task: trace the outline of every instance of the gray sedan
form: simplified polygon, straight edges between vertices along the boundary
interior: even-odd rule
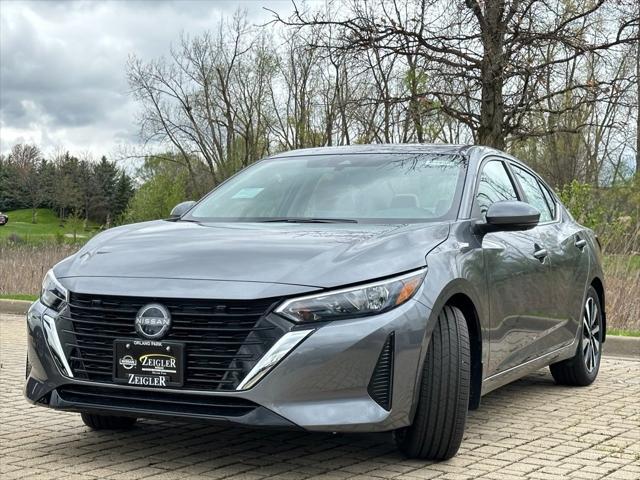
[[[454,456],[461,443],[468,409],[479,408],[483,394],[548,365],[557,383],[584,387],[596,380],[605,333],[605,297],[599,245],[592,231],[576,223],[549,186],[525,164],[499,151],[478,146],[372,145],[291,151],[259,161],[217,187],[201,201],[178,204],[169,219],[116,227],[94,237],[80,251],[56,265],[45,277],[41,296],[28,312],[29,343],[25,395],[32,403],[79,413],[92,429],[131,427],[139,417],[335,432],[392,432],[401,451],[410,457],[441,460]]]

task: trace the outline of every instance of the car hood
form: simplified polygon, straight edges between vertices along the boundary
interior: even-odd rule
[[[206,223],[153,221],[111,229],[93,238],[73,257],[57,266],[55,272],[59,278],[87,277],[106,277],[218,281],[233,282],[258,282],[268,284],[285,284],[325,288],[351,284],[395,274],[424,266],[426,253],[446,239],[449,229],[448,223],[394,225],[351,224],[239,223]]]

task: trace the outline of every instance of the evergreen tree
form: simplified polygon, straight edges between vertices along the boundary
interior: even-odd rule
[[[115,194],[115,198],[113,204],[113,210],[114,218],[119,218],[125,211],[130,201],[134,194],[134,189],[132,180],[125,172],[121,172],[116,185]]]
[[[93,166],[93,174],[96,188],[94,193],[92,205],[92,217],[100,223],[110,223],[114,215],[114,204],[116,197],[116,189],[119,172],[118,168],[114,162],[109,162],[105,156],[102,156],[101,161]]]

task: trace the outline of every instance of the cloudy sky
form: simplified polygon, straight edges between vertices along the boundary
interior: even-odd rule
[[[136,113],[137,106],[128,93],[125,71],[128,56],[133,53],[144,59],[152,59],[167,54],[171,42],[176,42],[182,31],[194,34],[214,28],[222,16],[231,15],[237,8],[246,9],[252,22],[262,23],[271,17],[264,6],[286,14],[292,8],[289,0],[238,0],[110,1],[87,0],[78,2],[46,0],[30,2],[14,0],[0,0],[0,152],[4,153],[18,142],[34,142],[47,154],[63,149],[78,155],[89,153],[94,156],[115,155],[122,150],[122,146],[137,143]]]

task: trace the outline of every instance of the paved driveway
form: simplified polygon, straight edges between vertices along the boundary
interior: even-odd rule
[[[597,384],[588,388],[567,388],[554,385],[547,369],[485,396],[480,409],[470,413],[464,442],[458,456],[447,462],[436,464],[405,459],[396,452],[389,435],[336,435],[289,433],[222,428],[143,420],[130,432],[91,432],[82,424],[79,415],[30,406],[22,397],[25,347],[24,321],[18,316],[0,316],[1,355],[0,430],[0,478],[5,479],[181,479],[246,479],[279,478],[296,480],[306,478],[342,479],[390,478],[407,480],[484,478],[491,479],[533,478],[537,479],[580,478],[611,478],[636,480],[640,478],[640,362],[605,357]]]

